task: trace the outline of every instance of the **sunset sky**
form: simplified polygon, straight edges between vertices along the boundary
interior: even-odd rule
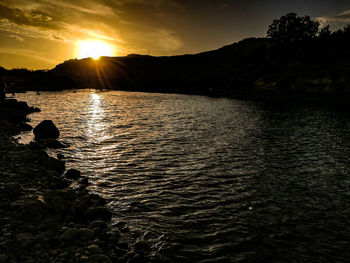
[[[94,41],[100,45],[107,45],[112,55],[123,56],[132,53],[156,55],[154,56],[194,53],[218,48],[247,37],[261,37],[266,35],[267,26],[275,19],[289,12],[295,12],[301,15],[309,15],[324,24],[331,24],[331,28],[335,29],[350,23],[350,0],[266,0],[262,1],[210,0],[56,0],[0,0],[0,65],[7,68],[24,67],[31,69],[43,69],[52,68],[57,64],[72,58],[79,57],[85,44]]]

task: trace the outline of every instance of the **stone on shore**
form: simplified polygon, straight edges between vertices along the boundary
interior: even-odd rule
[[[92,220],[99,219],[106,220],[110,220],[112,215],[110,211],[110,210],[103,206],[99,206],[95,207],[91,207],[87,209],[84,213],[84,216],[88,219]]]
[[[72,241],[76,238],[78,234],[78,230],[74,228],[70,228],[66,229],[64,233],[60,236],[60,240],[64,242],[68,242]]]
[[[55,125],[52,121],[53,120],[45,120],[40,123],[34,128],[33,132],[35,136],[35,140],[46,139],[56,139],[59,137],[60,133],[56,126]]]
[[[103,252],[101,248],[97,245],[96,244],[92,244],[87,247],[87,248],[90,253],[95,254],[101,253]]]
[[[112,263],[111,259],[107,256],[103,254],[96,254],[89,257],[89,261],[87,262],[96,263]]]
[[[61,160],[56,159],[52,157],[49,157],[46,161],[45,159],[45,164],[56,171],[64,171],[65,167],[65,162]]]
[[[57,159],[60,160],[61,160],[65,158],[63,154],[58,153],[57,155]]]
[[[78,238],[82,241],[89,241],[93,239],[95,235],[95,232],[92,230],[88,228],[80,228],[79,230],[78,228],[77,234]]]
[[[75,169],[70,169],[65,173],[65,177],[71,179],[77,179],[81,177],[81,172],[79,170]]]
[[[40,144],[41,142],[43,146],[48,148],[59,149],[64,148],[68,148],[69,146],[68,144],[61,142],[55,139],[49,138],[45,139],[40,139]]]

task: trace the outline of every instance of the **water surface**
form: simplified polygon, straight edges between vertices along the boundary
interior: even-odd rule
[[[350,113],[322,107],[298,106],[248,102],[230,99],[170,94],[153,94],[116,91],[102,92],[88,90],[19,94],[16,97],[40,108],[43,112],[30,115],[33,126],[45,119],[52,119],[60,130],[62,140],[69,143],[72,147],[59,151],[68,158],[67,166],[77,168],[90,178],[89,190],[105,197],[114,214],[113,223],[125,222],[130,231],[125,235],[134,241],[146,241],[150,246],[148,253],[155,260],[176,262],[344,262],[350,258],[350,166]],[[21,135],[24,142],[31,140],[32,134]]]

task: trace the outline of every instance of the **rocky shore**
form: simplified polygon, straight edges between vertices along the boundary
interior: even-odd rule
[[[29,263],[52,262],[128,262],[132,263],[147,262],[141,251],[133,251],[129,245],[120,241],[120,233],[109,231],[110,220],[112,215],[106,206],[104,199],[87,191],[88,178],[83,177],[79,171],[72,169],[65,172],[65,166],[64,155],[57,158],[49,157],[41,145],[37,143],[26,145],[18,144],[12,137],[21,131],[33,129],[30,125],[26,124],[28,114],[40,110],[29,106],[24,102],[19,102],[13,99],[0,100],[0,226],[0,263],[7,262],[25,262]],[[76,187],[71,187],[72,183]]]

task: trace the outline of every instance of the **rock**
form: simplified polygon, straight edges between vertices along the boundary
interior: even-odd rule
[[[8,256],[5,254],[0,254],[0,263],[10,262],[8,260]]]
[[[20,233],[16,235],[16,240],[19,244],[20,246],[25,248],[29,247],[32,243],[34,239],[34,236],[30,233]]]
[[[128,244],[124,242],[119,242],[121,243],[118,243],[117,247],[123,249],[124,250],[128,250],[129,249],[129,245]]]
[[[19,102],[15,99],[5,99],[0,101],[0,108],[7,108],[15,110],[20,110],[29,113],[29,108],[27,103],[21,101]]]
[[[97,245],[96,244],[92,244],[87,247],[87,248],[90,253],[95,254],[102,253],[102,249]]]
[[[50,200],[49,206],[51,210],[55,213],[65,213],[69,211],[69,205],[63,198],[59,196],[55,196],[54,198]]]
[[[30,112],[41,112],[40,108],[35,107],[31,107],[29,108]]]
[[[69,202],[73,201],[77,196],[77,194],[73,189],[67,188],[66,189],[58,190],[54,190],[48,191],[43,194],[43,199],[44,197],[45,202],[49,203],[53,200],[52,199],[58,196],[65,200]]]
[[[75,169],[70,169],[65,173],[65,177],[69,178],[70,179],[76,179],[80,177],[81,177],[81,172],[79,170]]]
[[[49,157],[49,156],[44,150],[40,148],[36,148],[37,145],[33,142],[32,142],[28,145],[31,145],[29,146],[34,148],[31,148],[32,152],[40,159],[48,159]]]
[[[63,234],[61,234],[60,239],[61,240],[64,242],[69,242],[74,240],[78,235],[78,230],[74,228],[68,228],[68,230],[67,228]]]
[[[49,184],[50,189],[60,189],[65,188],[70,185],[70,184],[69,180],[64,180],[66,179],[56,176],[52,176],[48,178]]]
[[[51,120],[44,120],[34,128],[33,132],[36,140],[51,138],[52,139],[56,139],[59,137],[60,133],[56,126],[55,125]]]
[[[143,241],[137,241],[135,244],[135,251],[137,252],[141,252],[141,253],[145,251],[150,249],[149,245]]]
[[[14,182],[9,182],[5,187],[7,195],[12,198],[16,198],[16,197],[20,196],[23,190],[21,184]]]
[[[54,170],[57,171],[63,171],[65,168],[65,162],[61,160],[56,159],[52,157],[50,157],[46,160],[45,164]]]
[[[59,153],[57,155],[57,159],[60,160],[64,159],[64,155]]]
[[[84,185],[85,185],[85,186],[89,184],[89,181],[87,177],[83,177],[79,182],[79,184]]]
[[[16,109],[21,109],[19,110],[25,111],[29,113],[29,107],[27,103],[28,102],[21,101],[17,101],[16,106],[15,105]]]
[[[83,197],[79,197],[74,200],[73,205],[78,212],[82,212],[89,208],[91,206],[91,202],[88,196],[81,196]]]
[[[90,197],[93,204],[97,206],[102,206],[106,204],[106,200],[100,196],[96,194],[91,194]]]
[[[104,221],[100,220],[95,220],[91,222],[90,222],[89,226],[93,228],[106,229],[107,229],[107,225]]]
[[[100,206],[96,206],[98,207],[91,207],[87,209],[84,213],[84,216],[88,219],[92,220],[96,219],[109,220],[111,219],[112,214],[106,207]]]
[[[122,229],[126,227],[126,223],[122,221],[120,221],[116,224],[116,228],[117,227],[120,229]]]
[[[19,129],[22,131],[29,131],[33,130],[33,127],[30,125],[26,123],[22,122],[19,124]]]
[[[81,228],[79,229],[78,229],[77,233],[77,237],[82,241],[89,241],[93,239],[95,235],[95,232],[92,230],[88,228]]]
[[[69,145],[65,143],[63,143],[55,139],[54,139],[48,138],[50,139],[40,139],[40,142],[44,147],[56,149],[67,148],[69,147]]]
[[[17,210],[22,208],[25,207],[26,203],[25,200],[21,200],[21,199],[10,203],[9,208],[12,210]]]
[[[0,103],[0,108],[11,108],[15,107],[15,106],[17,102],[17,100],[15,99],[4,99],[6,100],[1,100]]]
[[[103,254],[97,254],[93,255],[89,257],[89,261],[87,262],[96,263],[112,263],[111,259],[107,256]]]
[[[48,230],[53,229],[60,223],[61,219],[60,217],[55,217],[49,216],[41,221],[39,225],[39,229],[44,230]],[[51,240],[50,238],[51,245],[53,241],[51,241],[55,239],[53,238]]]
[[[141,263],[145,262],[144,257],[142,255],[138,254],[134,254],[130,259],[128,262],[129,263]]]
[[[45,204],[42,200],[36,199],[28,199],[26,200],[25,201],[25,208],[24,210],[27,217],[27,218],[31,218],[37,220],[45,219],[49,213],[49,209],[46,203]]]

